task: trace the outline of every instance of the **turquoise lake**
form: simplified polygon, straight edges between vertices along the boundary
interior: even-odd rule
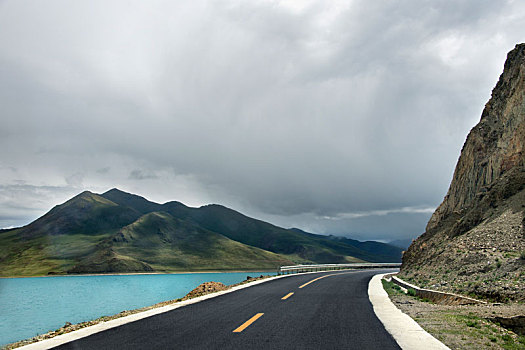
[[[129,310],[152,305],[156,303],[182,297],[201,283],[210,281],[221,282],[227,285],[244,281],[247,276],[274,275],[276,273],[262,272],[237,272],[233,273],[198,273],[147,275],[66,276],[25,278],[12,278],[0,279],[0,346],[57,329],[69,321],[73,324],[119,313],[124,310]]]

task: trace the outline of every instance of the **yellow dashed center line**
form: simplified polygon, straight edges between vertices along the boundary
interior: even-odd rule
[[[291,292],[289,293],[283,297],[282,296],[281,300],[285,300],[292,296],[294,293],[295,292]]]
[[[262,316],[265,314],[263,313],[258,313],[256,314],[233,331],[233,333],[240,333]],[[344,273],[339,273],[321,276],[310,281],[298,287],[298,288],[302,288],[314,282],[326,277],[343,274],[354,273],[352,272],[342,272]],[[281,300],[285,300],[291,297],[294,293],[295,292],[291,292],[281,298]]]
[[[302,288],[310,284],[311,283],[312,283],[323,278],[330,276],[331,275],[326,275],[319,277],[312,280],[298,287],[301,288]]]
[[[247,321],[233,331],[235,333],[237,333],[242,332],[242,331],[253,323],[265,313],[258,313],[255,315]]]
[[[351,271],[349,272],[335,273],[327,275],[322,276],[314,279],[298,287],[301,288],[302,288],[316,281],[324,278],[327,277],[338,275],[354,273],[355,272]]]

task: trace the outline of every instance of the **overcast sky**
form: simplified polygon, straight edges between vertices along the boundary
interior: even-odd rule
[[[191,206],[218,203],[285,227],[297,227],[316,233],[344,235],[355,238],[387,240],[417,236],[423,232],[429,217],[446,193],[462,145],[470,128],[476,124],[502,69],[507,52],[525,39],[525,2],[477,0],[459,1],[327,1],[323,0],[271,1],[104,1],[5,0],[0,5],[0,227],[23,226],[84,189],[99,193],[114,187],[160,202],[177,200]]]

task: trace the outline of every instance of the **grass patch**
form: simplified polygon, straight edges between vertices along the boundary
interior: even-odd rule
[[[466,325],[469,327],[481,328],[478,322],[473,320],[468,320],[470,321],[466,321]]]
[[[525,336],[519,336],[502,327],[498,324],[492,322],[485,318],[485,312],[480,313],[476,306],[469,307],[467,306],[457,307],[446,306],[437,304],[431,307],[425,305],[422,299],[417,297],[412,297],[407,294],[393,297],[392,299],[401,310],[409,315],[415,320],[428,332],[452,349],[472,350],[493,349],[525,350]],[[407,300],[411,301],[409,304]]]
[[[386,291],[389,296],[404,294],[400,286],[391,281],[388,281],[384,279],[381,280],[384,290]]]

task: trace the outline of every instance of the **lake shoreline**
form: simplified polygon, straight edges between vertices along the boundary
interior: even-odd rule
[[[262,272],[276,272],[278,269],[272,270],[254,269],[252,270],[212,270],[190,271],[163,272],[146,272],[106,273],[76,274],[56,274],[46,275],[24,276],[0,276],[0,279],[28,278],[58,277],[64,277],[87,276],[122,276],[145,275],[159,275],[182,274],[194,274],[217,273],[239,273]]]
[[[1,350],[8,349],[15,349],[23,346],[40,342],[44,340],[50,339],[60,335],[76,331],[88,327],[94,326],[101,323],[114,320],[128,316],[171,305],[180,303],[180,302],[196,298],[226,290],[230,290],[235,287],[270,278],[275,277],[270,275],[261,275],[258,277],[250,277],[240,282],[229,285],[222,285],[221,289],[221,283],[211,282],[206,282],[200,285],[195,288],[184,296],[180,298],[163,301],[155,304],[130,310],[126,310],[110,316],[104,316],[91,320],[72,324],[66,321],[65,325],[58,329],[49,331],[30,338],[24,339],[11,343],[0,346]],[[199,288],[203,284],[214,284],[213,289],[201,292],[195,293]],[[251,271],[263,273],[265,271]]]
[[[210,281],[231,285],[242,282],[249,278],[258,278],[262,275],[276,275],[275,271],[259,271],[203,273],[178,273],[132,274],[77,276],[73,278],[5,278],[0,280],[0,308],[3,314],[3,319],[0,323],[0,349],[5,344],[30,337],[63,327],[66,322],[75,325],[85,321],[94,320],[105,315],[113,315],[181,298],[201,284]]]

